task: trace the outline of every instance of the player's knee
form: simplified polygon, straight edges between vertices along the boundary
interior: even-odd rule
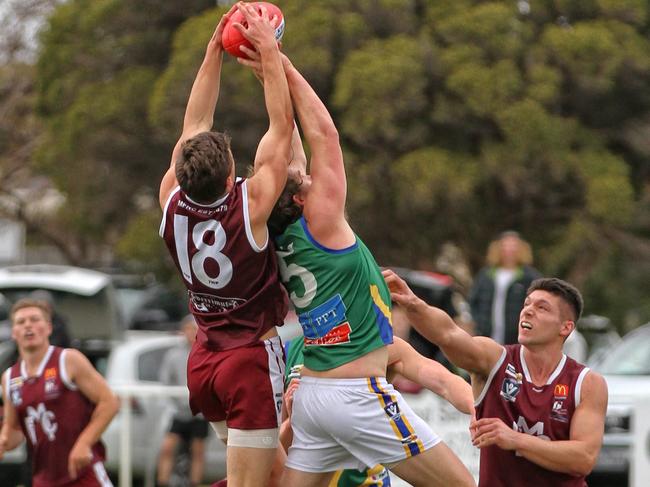
[[[237,447],[276,449],[279,443],[279,428],[267,429],[244,430],[229,428],[227,446]]]

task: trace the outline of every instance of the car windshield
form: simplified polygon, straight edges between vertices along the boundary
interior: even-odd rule
[[[626,338],[608,354],[607,354],[598,368],[600,372],[605,374],[622,375],[650,375],[650,328],[632,334]]]

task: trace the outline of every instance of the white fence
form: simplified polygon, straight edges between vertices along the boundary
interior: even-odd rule
[[[144,398],[188,398],[188,389],[183,386],[169,386],[153,385],[113,385],[112,390],[120,397],[121,406],[120,413],[119,472],[119,487],[131,487],[133,478],[132,459],[132,425],[133,421],[132,400]],[[145,477],[145,487],[154,487],[154,474],[155,464],[151,464],[147,470]],[[152,449],[156,448],[152,444]]]
[[[630,456],[631,463],[630,470],[629,487],[647,487],[650,483],[650,390],[649,394],[645,397],[637,399],[634,405],[631,428],[633,432],[632,445]]]

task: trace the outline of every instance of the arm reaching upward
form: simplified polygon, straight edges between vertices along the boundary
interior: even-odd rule
[[[398,373],[430,390],[448,401],[459,411],[470,415],[474,414],[473,396],[471,386],[459,376],[452,373],[440,364],[419,354],[410,344],[398,337],[394,337],[394,343],[388,346],[389,352],[389,368]]]
[[[260,141],[255,158],[255,173],[248,181],[249,210],[254,238],[259,243],[265,242],[267,237],[266,223],[276,201],[283,189],[286,181],[292,136],[294,130],[293,109],[279,49],[275,39],[273,22],[277,21],[276,17],[269,19],[267,9],[262,7],[260,16],[250,4],[240,3],[238,7],[245,17],[248,27],[238,24],[233,24],[253,45],[259,54],[266,107],[269,117],[269,128]]]
[[[213,124],[213,118],[219,94],[221,70],[223,59],[223,47],[221,43],[221,39],[224,27],[236,7],[236,5],[223,15],[214,32],[208,44],[203,62],[198,72],[192,87],[185,113],[182,133],[173,150],[169,169],[165,174],[160,185],[159,200],[161,208],[163,208],[171,191],[178,184],[175,173],[175,163],[184,141],[200,133],[210,130]]]
[[[392,299],[404,308],[411,323],[417,331],[434,344],[438,345],[453,364],[470,372],[478,378],[486,378],[503,351],[503,347],[492,340],[482,337],[473,337],[463,330],[442,310],[432,307],[415,295],[405,282],[391,270],[384,270],[383,275],[390,290]]]
[[[322,233],[322,228],[333,228],[333,223],[342,224],[345,220],[344,214],[347,192],[347,184],[343,156],[339,140],[339,135],[333,120],[325,105],[299,71],[287,60],[285,67],[293,102],[306,140],[311,150],[310,170],[311,184],[305,210],[311,229],[316,234]]]

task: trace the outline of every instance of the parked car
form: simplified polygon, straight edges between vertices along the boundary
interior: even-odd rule
[[[626,476],[629,470],[630,465],[633,417],[633,404],[638,397],[646,397],[650,388],[650,323],[633,330],[623,337],[622,341],[605,353],[596,366],[596,370],[604,376],[608,386],[609,402],[607,412],[603,444],[594,473],[616,474],[622,476]]]
[[[109,386],[118,392],[126,386],[130,389],[158,385],[162,385],[158,377],[160,365],[166,352],[173,347],[182,345],[185,339],[182,335],[173,335],[164,333],[139,331],[127,333],[127,340],[115,346],[109,356],[104,373]],[[164,396],[141,396],[135,395],[130,401],[132,413],[131,426],[131,464],[134,477],[151,481],[155,478],[155,471],[160,447],[164,434],[168,430],[174,410],[169,399]],[[206,457],[204,479],[209,483],[225,477],[226,448],[211,428],[206,446]],[[107,448],[107,458],[106,467],[111,475],[118,476],[120,459],[120,438],[124,412],[120,411],[102,436]]]
[[[120,339],[125,328],[123,318],[118,305],[115,290],[110,275],[89,269],[67,266],[41,265],[24,265],[0,268],[0,292],[9,303],[14,303],[19,299],[28,296],[35,291],[45,291],[51,299],[54,310],[65,320],[68,332],[75,342],[75,346],[81,349],[85,347],[96,348],[104,341],[104,348],[110,348],[108,341]]]

